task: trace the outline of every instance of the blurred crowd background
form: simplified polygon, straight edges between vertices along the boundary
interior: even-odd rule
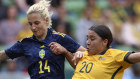
[[[114,41],[112,42],[111,47],[123,50],[136,51],[140,51],[140,0],[52,0],[51,5],[50,12],[52,15],[52,28],[59,32],[68,34],[70,36],[83,46],[86,47],[86,34],[89,28],[90,27],[95,24],[104,24],[108,26],[111,30],[113,34]],[[32,33],[30,29],[28,24],[26,12],[30,6],[39,1],[40,0],[0,0],[0,50],[2,50],[9,47],[19,40],[22,40],[23,38],[32,36]],[[28,63],[28,62],[24,57],[20,57],[13,60],[10,59],[6,61],[3,61],[0,65],[0,79],[30,79],[30,78],[27,71]],[[140,67],[139,63],[138,63],[129,68],[125,71],[123,79],[140,79]],[[65,71],[66,79],[71,79],[72,76],[74,71],[67,61],[65,63]]]

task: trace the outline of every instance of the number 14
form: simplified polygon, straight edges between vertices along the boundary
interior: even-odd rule
[[[48,60],[46,60],[45,63],[44,70],[48,70],[49,73],[50,71],[50,66],[47,66],[48,62]],[[40,67],[40,69],[39,74],[45,73],[44,72],[42,69],[42,61],[39,61]]]

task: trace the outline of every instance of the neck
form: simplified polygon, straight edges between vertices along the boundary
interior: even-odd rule
[[[101,55],[105,54],[105,52],[109,49],[105,49],[101,52],[97,54],[99,54]]]
[[[106,49],[107,51],[107,48],[103,48],[105,49],[100,50],[93,54],[95,55],[102,54]]]

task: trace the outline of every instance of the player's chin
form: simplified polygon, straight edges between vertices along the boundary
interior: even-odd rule
[[[89,49],[87,50],[89,55],[95,55],[93,51]]]
[[[91,53],[90,49],[87,49],[89,55],[90,53],[91,55]]]
[[[91,56],[93,54],[89,52],[88,51],[88,55]]]
[[[87,50],[89,54],[89,49],[87,49]]]
[[[36,32],[36,33],[33,34],[37,37],[40,37],[40,34]]]

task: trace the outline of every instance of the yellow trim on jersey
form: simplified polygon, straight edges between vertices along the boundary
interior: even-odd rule
[[[66,34],[57,32],[53,30],[52,34],[56,34],[61,36],[64,37],[65,37]]]

